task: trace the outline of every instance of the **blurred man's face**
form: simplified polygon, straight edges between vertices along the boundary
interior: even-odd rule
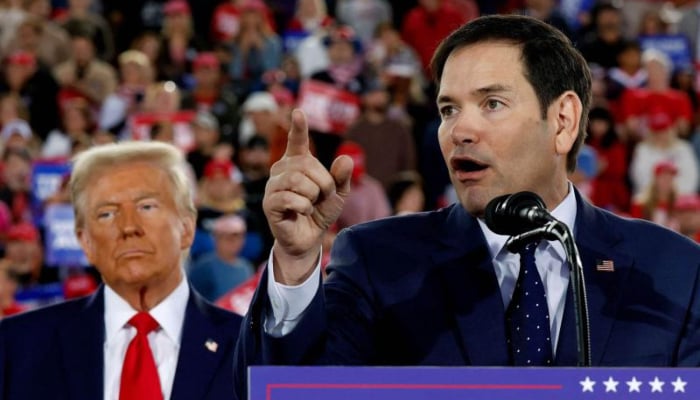
[[[85,64],[93,60],[94,56],[94,46],[91,40],[81,37],[75,37],[72,42],[73,56],[75,60],[78,64]]]
[[[181,256],[192,244],[195,224],[194,217],[181,211],[176,205],[174,187],[169,177],[163,169],[151,163],[142,161],[129,164],[111,167],[92,176],[84,194],[85,208],[80,211],[83,215],[84,225],[76,230],[82,248],[91,264],[97,268],[106,283],[123,297],[131,297],[127,293],[143,293],[147,290],[159,293],[170,293],[182,281]]]
[[[363,96],[364,107],[368,111],[380,113],[384,113],[387,111],[389,104],[389,93],[385,90],[374,90],[367,93]]]
[[[274,112],[267,110],[260,110],[258,111],[250,111],[246,113],[249,117],[255,128],[257,133],[270,133],[270,128],[276,124]]]
[[[334,65],[338,65],[347,64],[353,61],[355,55],[353,46],[350,42],[343,40],[337,40],[328,46],[328,55],[330,63]]]
[[[235,260],[243,247],[245,240],[245,231],[238,231],[234,232],[214,232],[214,235],[216,250],[219,257],[225,260]]]
[[[38,243],[24,240],[11,240],[6,243],[5,255],[7,259],[11,260],[11,265],[15,274],[22,275],[31,274],[37,264],[35,258],[41,254]]]
[[[216,145],[219,140],[219,131],[205,127],[195,124],[193,127],[194,139],[197,147],[204,148],[209,148]]]
[[[7,159],[4,166],[3,175],[6,184],[13,192],[29,191],[31,184],[30,180],[32,170],[31,163],[18,155],[11,154]],[[16,137],[19,135],[13,135],[12,138]]]
[[[209,198],[214,201],[219,202],[234,200],[240,185],[232,181],[230,177],[220,175],[207,178],[205,187]]]
[[[17,91],[21,90],[22,88],[32,75],[34,72],[34,67],[13,63],[11,63],[6,66],[5,70],[5,74],[6,80],[10,89]]]
[[[38,46],[40,39],[38,32],[32,27],[28,25],[21,25],[17,33],[17,40],[18,38],[20,48],[30,51]]]
[[[535,90],[524,76],[520,48],[507,42],[484,42],[457,49],[448,58],[444,68],[437,99],[441,118],[437,136],[452,182],[463,207],[474,216],[482,216],[488,202],[497,196],[528,190],[539,194],[548,205],[558,204],[566,193],[566,156],[575,138],[557,132],[570,132],[559,128],[558,113],[548,111],[546,119],[542,118],[540,106]]]
[[[663,89],[669,85],[670,76],[668,70],[664,64],[655,60],[653,60],[646,63],[645,68],[648,74],[648,87],[655,89]]]
[[[603,41],[610,43],[616,41],[622,37],[622,20],[620,15],[617,11],[611,10],[602,10],[598,17],[598,34]]]
[[[198,85],[208,87],[218,85],[220,80],[220,73],[217,68],[209,67],[201,67],[194,70],[194,77]]]
[[[270,156],[269,150],[261,147],[257,147],[255,148],[242,150],[240,156],[241,168],[246,175],[251,178],[257,178],[267,176],[269,176]]]

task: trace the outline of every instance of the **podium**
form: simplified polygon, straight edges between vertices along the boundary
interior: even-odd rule
[[[368,400],[372,399],[393,400],[574,400],[629,399],[633,400],[700,399],[700,369],[684,368],[578,368],[560,367],[538,368],[489,367],[301,367],[262,366],[249,368],[249,400]]]

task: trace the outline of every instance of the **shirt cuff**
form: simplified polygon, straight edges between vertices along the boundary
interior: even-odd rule
[[[319,259],[314,270],[306,280],[299,285],[292,286],[281,284],[275,281],[274,276],[274,270],[273,253],[271,250],[268,260],[268,273],[267,284],[268,294],[271,305],[271,312],[268,312],[265,319],[264,328],[267,334],[277,337],[283,336],[292,331],[297,324],[312,301],[318,289],[318,283],[320,278],[321,268],[321,256]]]

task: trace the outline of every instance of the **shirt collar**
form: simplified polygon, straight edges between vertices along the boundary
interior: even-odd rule
[[[570,182],[568,185],[568,193],[564,200],[550,213],[553,217],[568,226],[573,235],[575,219],[576,219],[577,207],[573,186]],[[493,261],[503,249],[507,240],[510,236],[497,234],[490,230],[486,224],[482,219],[478,219],[479,224],[487,242]],[[567,259],[563,246],[558,242],[550,242],[554,248],[555,251],[563,261]]]
[[[163,331],[174,343],[179,344],[180,342],[187,303],[189,297],[190,291],[187,280],[183,277],[175,290],[155,307],[149,311],[152,317],[156,320]],[[122,298],[112,289],[106,284],[104,297],[105,301],[105,335],[106,343],[110,343],[118,334],[121,329],[125,327],[127,323],[138,311]]]

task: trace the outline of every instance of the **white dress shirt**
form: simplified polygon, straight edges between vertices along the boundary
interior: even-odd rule
[[[164,399],[170,398],[178,360],[183,325],[187,303],[190,292],[186,279],[183,279],[173,292],[148,313],[158,322],[160,328],[148,334],[148,339],[156,364]],[[104,371],[104,400],[118,400],[122,367],[127,349],[129,344],[136,334],[136,329],[127,323],[138,311],[134,309],[108,286],[105,286],[105,316]]]
[[[305,282],[296,286],[287,286],[276,282],[272,273],[268,273],[267,287],[272,309],[265,317],[264,327],[266,332],[275,337],[281,337],[292,331],[315,296],[320,278],[320,259],[315,270]],[[535,254],[536,263],[547,295],[553,353],[556,351],[569,281],[569,270],[564,249],[560,243],[543,241],[538,247]],[[505,309],[510,302],[519,272],[520,264],[519,254],[510,253],[503,247],[509,236],[498,235],[489,230],[483,220],[478,220],[490,250]],[[567,225],[573,234],[577,210],[575,195],[570,183],[567,197],[551,212],[552,216]],[[268,260],[269,270],[274,272],[272,250]]]

